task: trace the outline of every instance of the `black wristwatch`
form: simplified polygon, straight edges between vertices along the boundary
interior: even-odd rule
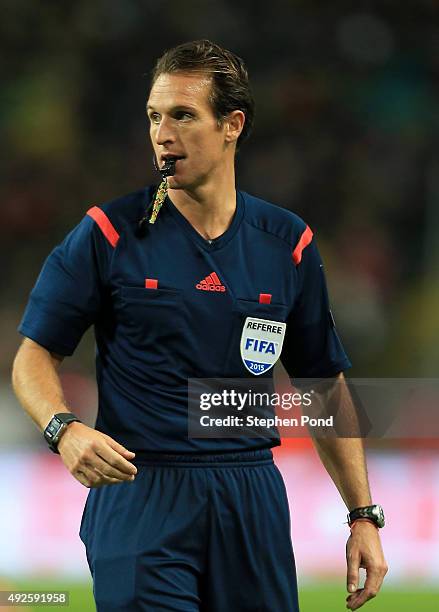
[[[355,508],[350,512],[347,517],[349,526],[351,526],[353,522],[359,519],[367,519],[373,522],[378,528],[382,528],[385,524],[385,520],[383,508],[377,504],[375,505]]]
[[[82,422],[73,413],[56,413],[51,419],[44,431],[43,435],[51,450],[55,453],[60,454],[57,447],[61,437],[69,424],[73,422]]]

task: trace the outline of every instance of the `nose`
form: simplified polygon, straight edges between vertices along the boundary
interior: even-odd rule
[[[157,144],[162,145],[170,143],[175,141],[175,135],[171,123],[170,119],[162,116],[160,123],[157,127],[155,138]]]

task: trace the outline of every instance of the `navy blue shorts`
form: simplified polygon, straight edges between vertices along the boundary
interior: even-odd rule
[[[93,579],[93,589],[98,612],[178,612],[295,612],[299,611],[295,565],[290,536],[290,519],[285,487],[279,471],[274,464],[270,449],[235,454],[192,456],[152,455],[136,461],[138,472],[135,481],[90,490],[82,519],[80,535],[86,547],[87,557]]]

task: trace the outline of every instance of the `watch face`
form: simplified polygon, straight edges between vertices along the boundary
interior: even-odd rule
[[[58,436],[61,430],[63,425],[61,421],[57,417],[53,417],[47,427],[44,433],[46,439],[52,442],[56,442]]]
[[[66,425],[64,423],[60,423],[60,424],[54,436],[53,441],[54,443],[58,443],[59,439],[60,439],[61,433],[65,429]]]
[[[380,505],[375,505],[372,510],[372,512],[375,518],[376,522],[379,527],[383,527],[385,523],[385,519],[383,509]]]

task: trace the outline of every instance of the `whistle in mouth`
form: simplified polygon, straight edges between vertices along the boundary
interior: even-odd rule
[[[165,163],[162,168],[158,169],[162,177],[162,179],[164,179],[175,174],[175,169],[176,159],[172,158],[165,160]]]

